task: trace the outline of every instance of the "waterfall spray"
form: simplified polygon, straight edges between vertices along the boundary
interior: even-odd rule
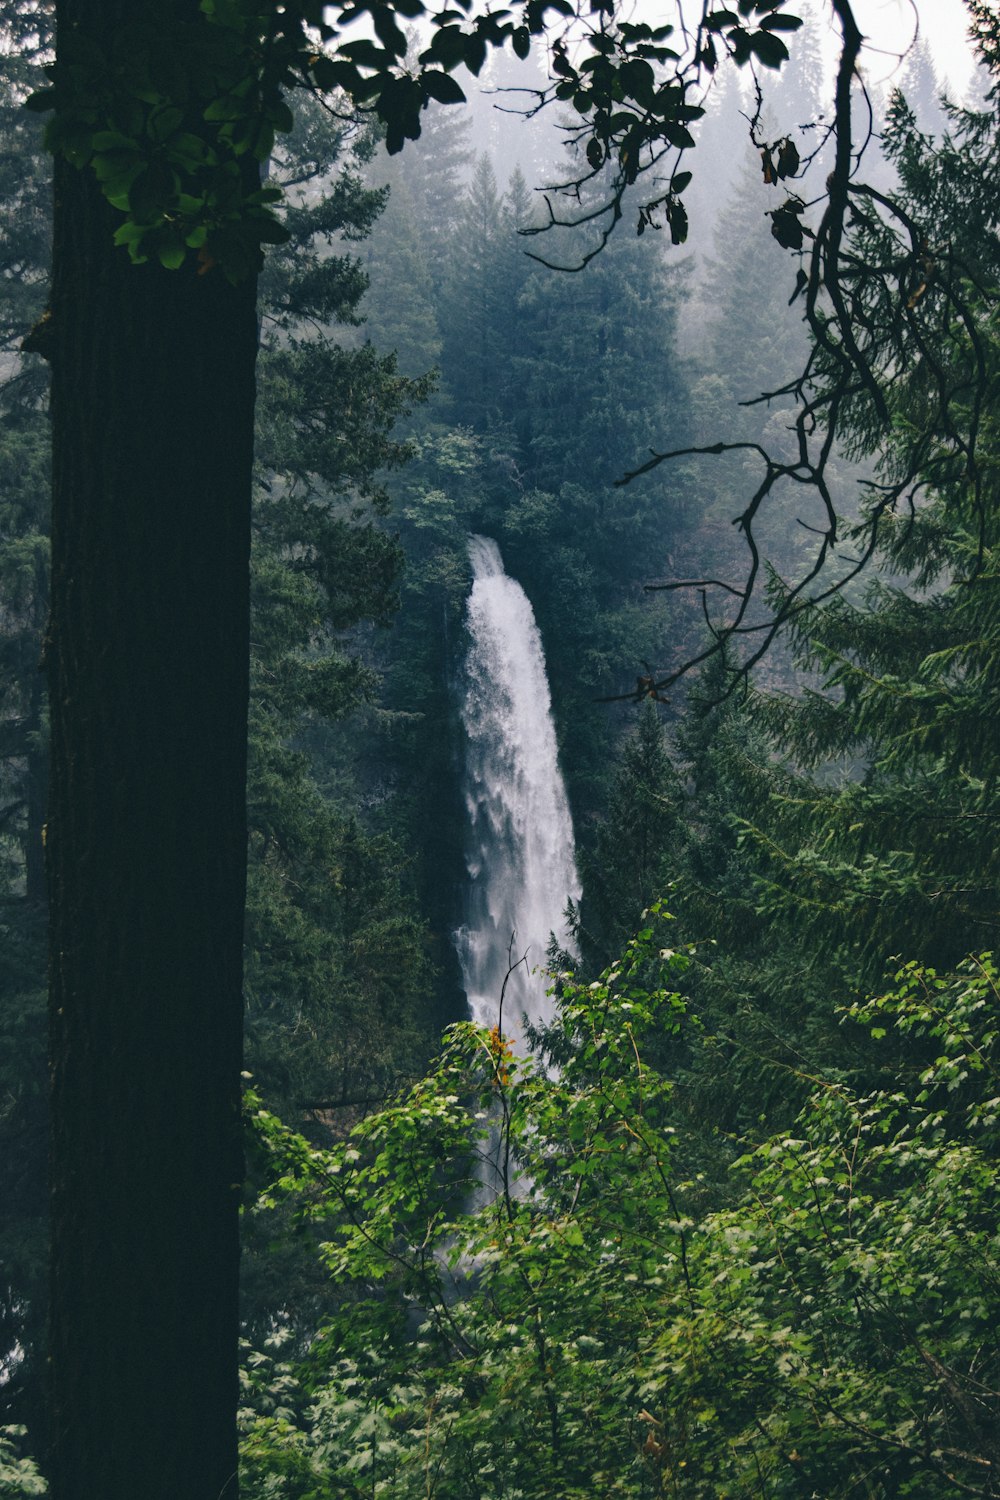
[[[560,769],[541,639],[529,601],[520,586],[505,574],[498,545],[487,538],[472,536],[468,544],[474,579],[466,616],[470,642],[466,663],[462,714],[466,735],[465,796],[468,815],[466,921],[455,937],[472,1018],[485,1026],[497,1024],[499,1002],[510,958],[528,957],[510,977],[504,999],[503,1030],[522,1047],[521,1015],[536,1025],[551,1019],[544,978],[530,971],[543,964],[551,932],[571,953],[576,948],[564,922],[567,899],[579,900],[580,884],[575,865],[572,823]]]

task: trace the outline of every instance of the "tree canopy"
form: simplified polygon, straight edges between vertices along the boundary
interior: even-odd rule
[[[683,432],[751,368],[649,371],[674,341],[684,279],[639,266],[657,224],[680,245],[706,90],[723,63],[777,71],[800,24],[780,0],[748,0],[655,29],[597,3],[586,15],[535,0],[506,12],[180,0],[60,0],[59,51],[33,107],[47,111],[57,179],[53,296],[4,392],[3,659],[34,657],[47,602],[40,509],[44,415],[36,354],[52,359],[55,444],[51,613],[46,639],[54,770],[45,842],[53,916],[53,1494],[213,1499],[236,1485],[237,1257],[245,1127],[254,1141],[247,1327],[262,1344],[279,1324],[294,1342],[288,1370],[261,1348],[244,1361],[244,1470],[250,1495],[376,1492],[533,1494],[801,1493],[804,1485],[880,1496],[992,1491],[995,1369],[993,960],[965,960],[995,924],[995,516],[991,484],[996,109],[949,115],[949,136],[931,146],[899,99],[886,128],[899,190],[858,178],[851,97],[862,40],[847,0],[832,0],[842,33],[827,190],[811,206],[796,195],[804,155],[756,110],[749,170],[777,202],[764,219],[763,250],[800,257],[789,323],[771,315],[788,293],[747,235],[746,261],[715,257],[723,287],[745,279],[776,360],[800,308],[811,336],[802,367],[772,392],[784,430],[755,417],[728,444]],[[472,526],[489,529],[537,602],[589,875],[578,911],[582,974],[559,962],[556,1017],[535,1064],[512,1057],[503,1034],[462,1025],[407,1098],[383,1100],[388,1081],[422,1070],[431,1025],[456,1013],[447,975],[456,819],[450,692]],[[44,694],[25,674],[3,690],[3,969],[17,993],[4,1019],[5,1169],[32,1237],[41,1215],[25,1184],[38,1155],[35,1083],[6,1061],[22,1033],[37,1048]],[[570,109],[567,159],[541,220],[481,155],[468,182],[448,111],[495,47],[522,55],[546,36],[554,74],[531,98]],[[366,274],[350,246],[373,227],[385,192],[365,182],[359,115],[390,147],[426,143],[431,172],[396,197],[397,241],[365,254],[408,279],[406,376],[357,329]],[[2,298],[18,333],[38,294],[46,223],[16,166],[38,150],[27,124],[6,109],[0,163],[10,212]],[[735,497],[750,564],[741,583],[691,573],[642,598]],[[795,696],[725,696],[783,623],[808,686]],[[800,488],[819,496],[819,524],[767,574],[764,518]],[[500,1113],[501,1190],[480,1214],[466,1202],[470,1165],[497,1135],[466,1101]],[[5,1294],[4,1325],[35,1360],[42,1297],[20,1266]],[[679,727],[663,688],[700,657],[710,712]],[[546,231],[570,236],[587,279],[546,276]],[[869,457],[861,508],[846,530],[836,473]],[[244,994],[252,1062],[265,1096],[239,1117]],[[723,498],[699,513],[698,460],[722,456]],[[450,195],[446,227],[426,225],[436,151]],[[613,775],[620,698],[646,709]],[[997,17],[973,0],[982,56],[997,66]],[[663,445],[613,493],[643,426]],[[702,597],[704,621],[671,612],[678,585]],[[865,597],[844,585],[873,563],[889,572]],[[400,598],[404,649],[377,635]],[[673,884],[680,940],[655,899]],[[271,1269],[261,1267],[270,1214],[280,1222]],[[530,229],[534,261],[512,250],[513,226]],[[890,986],[881,973],[895,944],[905,958]],[[252,431],[254,367],[267,400]],[[372,321],[393,326],[393,290]],[[670,663],[653,649],[668,620]]]
[[[454,70],[479,74],[491,49],[509,44],[518,57],[527,57],[533,39],[544,38],[552,50],[553,83],[542,95],[573,106],[580,118],[586,181],[613,164],[612,215],[618,218],[623,190],[651,166],[659,169],[695,144],[689,126],[705,113],[700,91],[723,57],[776,69],[790,56],[782,36],[798,29],[802,20],[785,10],[785,0],[739,0],[736,11],[701,4],[694,25],[679,12],[674,23],[656,27],[616,15],[613,4],[599,0],[579,22],[570,0],[527,0],[518,7],[477,10],[472,0],[461,0],[456,9],[435,11],[419,0],[363,0],[334,9],[322,3],[260,4],[258,0],[203,0],[198,17],[132,21],[101,43],[92,36],[62,35],[49,87],[34,94],[31,107],[56,111],[46,136],[49,147],[80,168],[91,168],[122,220],[115,236],[137,263],[151,256],[176,269],[191,255],[237,280],[259,261],[259,245],[283,237],[270,189],[245,189],[239,165],[241,158],[267,159],[277,132],[291,130],[293,119],[284,95],[290,87],[343,95],[352,105],[371,109],[382,125],[390,153],[421,134],[423,112],[432,101],[451,105],[466,98]],[[682,195],[691,173],[674,171],[667,189],[642,206],[640,225],[664,215],[676,243],[684,239]],[[405,21],[426,20],[431,39],[411,66]],[[846,27],[852,18],[846,0],[834,5]],[[778,167],[781,177],[793,170],[787,150]]]

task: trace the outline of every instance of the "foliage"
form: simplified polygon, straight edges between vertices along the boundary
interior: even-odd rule
[[[847,424],[857,457],[870,453],[880,469],[867,475],[877,497],[902,472],[914,478],[910,501],[880,516],[875,561],[883,575],[803,615],[770,670],[771,682],[724,704],[726,657],[701,686],[710,706],[702,723],[691,713],[678,729],[675,755],[683,778],[676,833],[660,870],[685,928],[702,947],[711,939],[719,948],[711,966],[694,970],[689,990],[718,1041],[712,1055],[693,1055],[682,1074],[682,1094],[703,1120],[737,1132],[755,1128],[760,1117],[778,1123],[821,1067],[856,1079],[863,1065],[851,1033],[834,1024],[830,996],[851,997],[879,985],[894,952],[944,970],[995,936],[999,896],[996,859],[996,508],[993,471],[957,460],[950,418],[931,395],[929,363],[958,390],[969,374],[965,338],[974,334],[986,370],[995,364],[992,291],[995,266],[994,115],[951,111],[953,138],[934,148],[898,98],[885,141],[901,172],[896,208],[940,236],[962,236],[967,322],[913,359],[901,354],[891,396],[895,421],[889,442],[860,400]],[[982,443],[991,444],[996,417],[988,404],[976,419]],[[773,576],[770,598],[779,613],[794,590]],[[872,223],[867,227],[873,262],[890,252]],[[957,296],[958,266],[941,295]],[[792,578],[795,557],[785,541]]]
[[[44,303],[49,253],[49,226],[46,196],[50,179],[37,123],[23,113],[22,100],[38,71],[38,38],[21,38],[20,27],[32,27],[37,18],[7,4],[2,18],[7,35],[0,98],[0,352],[4,364],[0,389],[0,589],[4,598],[0,624],[0,859],[22,879],[31,864],[31,899],[38,900],[40,850],[39,778],[44,779],[42,681],[37,669],[48,603],[46,515],[48,476],[46,386],[41,360],[19,348]]]
[[[20,1455],[20,1441],[25,1437],[25,1428],[18,1426],[0,1427],[0,1495],[6,1500],[19,1500],[46,1494],[47,1486],[33,1460]]]
[[[44,304],[49,254],[49,164],[42,148],[40,123],[22,111],[22,100],[37,81],[40,56],[49,40],[46,18],[33,4],[7,1],[0,11],[3,31],[0,94],[0,532],[0,1197],[5,1205],[0,1233],[0,1406],[7,1421],[28,1422],[36,1442],[43,1438],[40,1395],[45,1294],[44,1242],[46,1229],[45,904],[42,833],[47,772],[47,710],[41,661],[48,606],[48,424],[44,367],[38,356],[21,352],[20,345]]]
[[[238,1416],[241,1434],[241,1493],[280,1500],[332,1500],[333,1495],[300,1422],[308,1404],[304,1389],[283,1352],[290,1334],[285,1328],[269,1334],[260,1352],[255,1350],[244,1340],[241,1351],[241,1404]]]
[[[760,704],[759,715],[798,764],[816,771],[798,773],[745,832],[758,860],[758,902],[779,929],[793,922],[808,941],[842,950],[850,944],[852,968],[869,974],[894,947],[937,965],[953,964],[970,943],[987,941],[995,930],[1000,892],[993,835],[996,818],[995,651],[996,550],[991,542],[972,576],[925,595],[897,584],[873,584],[859,606],[842,599],[810,621],[800,644],[799,660],[819,673],[823,687],[793,701],[781,699]],[[973,563],[978,540],[953,529],[947,544],[938,536],[939,560],[959,573]],[[855,774],[830,774],[831,763]],[[923,522],[934,528],[937,518],[928,511]]]
[[[363,185],[357,168],[370,147],[365,135],[314,107],[303,110],[294,132],[272,162],[272,175],[298,194],[286,213],[291,238],[269,260],[264,279],[252,575],[253,640],[249,786],[250,840],[246,982],[250,1065],[271,1098],[299,1109],[360,1097],[414,1064],[428,1047],[418,1015],[434,982],[406,876],[407,858],[397,839],[365,830],[357,815],[358,789],[338,770],[343,758],[332,726],[373,699],[377,679],[356,637],[363,620],[386,625],[397,604],[400,547],[378,522],[387,505],[382,477],[405,461],[409,448],[392,435],[392,426],[426,391],[426,382],[399,376],[393,356],[382,356],[352,337],[366,280],[352,246],[366,235],[385,199]]]
[[[436,1473],[441,1493],[467,1494],[476,1483],[497,1493],[518,1474],[527,1494],[560,1493],[564,1463],[582,1471],[585,1455],[572,1459],[573,1446],[594,1416],[594,1374],[627,1370],[631,1363],[627,1320],[603,1349],[598,1339],[574,1343],[588,1299],[593,1326],[600,1306],[612,1325],[635,1300],[618,1245],[629,1230],[659,1240],[661,1227],[642,1196],[608,1192],[610,1175],[631,1171],[662,1200],[666,1142],[658,1136],[670,1087],[644,1071],[638,1050],[651,1027],[679,1028],[682,1014],[676,996],[646,988],[643,972],[654,955],[652,926],[627,954],[618,970],[590,989],[567,982],[560,1034],[551,1041],[563,1057],[559,1077],[510,1054],[505,1038],[465,1023],[453,1028],[437,1069],[396,1104],[357,1126],[341,1150],[318,1153],[268,1116],[257,1115],[257,1129],[279,1175],[256,1209],[259,1213],[293,1195],[307,1224],[319,1222],[330,1236],[321,1253],[345,1304],[321,1336],[309,1363],[314,1390],[311,1441],[331,1480],[349,1490],[365,1481],[374,1493],[422,1493],[428,1473]],[[568,1412],[555,1413],[551,1359],[571,1380]],[[483,1213],[462,1214],[468,1193],[485,1194],[484,1179],[498,1185]],[[334,1382],[318,1384],[325,1360],[333,1360]],[[507,1432],[490,1430],[503,1406]],[[624,1027],[616,1024],[616,999],[628,1016]],[[562,1460],[551,1451],[555,1418]]]
[[[663,1426],[654,1430],[668,1471],[685,1461],[684,1494],[796,1494],[817,1490],[834,1497],[864,1490],[874,1496],[989,1494],[995,1473],[998,1354],[995,1326],[998,1288],[996,1250],[996,1065],[997,969],[984,958],[946,976],[911,965],[897,973],[894,990],[847,1013],[878,1037],[919,1038],[930,1044],[928,1065],[867,1095],[822,1082],[790,1134],[770,1140],[736,1164],[747,1186],[737,1206],[712,1218],[693,1258],[712,1295],[696,1315],[674,1325],[662,1338],[660,1370],[681,1377],[655,1412]]]
[[[794,194],[769,214],[773,239],[801,258],[791,302],[800,304],[810,337],[811,352],[766,398],[787,401],[792,409],[776,432],[655,452],[620,480],[624,484],[668,462],[723,456],[726,469],[739,459],[748,469],[743,505],[735,520],[744,547],[737,577],[675,580],[665,586],[699,592],[711,633],[702,652],[659,676],[655,687],[665,691],[694,666],[733,643],[746,647],[733,669],[744,676],[761,661],[782,629],[848,587],[883,549],[894,515],[920,508],[929,487],[949,507],[965,488],[981,528],[990,506],[989,414],[993,404],[993,359],[986,342],[995,266],[995,88],[983,112],[943,109],[950,128],[938,144],[922,131],[902,94],[894,97],[883,142],[900,179],[899,190],[860,180],[858,143],[852,138],[852,91],[864,42],[848,0],[832,0],[842,31],[832,132],[833,160],[814,226],[804,196]],[[786,525],[793,495],[808,497],[798,519],[809,539],[760,616],[769,561],[783,561],[773,535]],[[995,75],[1000,57],[1000,29],[993,6],[967,0],[980,61]],[[863,474],[860,507],[844,499],[839,472],[844,449],[852,457],[891,454],[876,476]],[[762,99],[750,132],[769,187],[780,177],[786,143],[763,140]],[[919,59],[907,82],[924,92]],[[966,503],[958,500],[956,522],[962,524]],[[747,296],[744,308],[759,306],[759,299]]]
[[[244,1385],[244,1484],[248,1495],[647,1496],[992,1494],[997,1467],[995,967],[954,965],[996,926],[996,550],[990,412],[970,375],[994,377],[995,118],[965,116],[935,153],[896,104],[892,131],[904,186],[888,229],[859,188],[851,249],[893,272],[875,288],[851,262],[874,342],[894,369],[885,481],[914,503],[900,519],[870,491],[889,578],[800,625],[800,662],[822,682],[791,701],[716,702],[668,756],[651,701],[612,780],[608,728],[589,701],[649,653],[666,616],[640,607],[638,584],[672,564],[691,483],[605,492],[649,428],[684,418],[684,374],[649,375],[672,339],[681,283],[648,276],[618,241],[582,280],[550,278],[511,248],[526,205],[522,182],[501,195],[485,158],[460,192],[461,149],[441,111],[392,258],[413,375],[442,354],[441,398],[407,445],[391,434],[430,385],[404,377],[357,332],[365,275],[354,250],[384,203],[359,175],[372,143],[324,111],[303,109],[288,136],[277,60],[295,72],[302,11],[286,6],[263,70],[246,49],[259,7],[212,4],[213,26],[167,36],[155,58],[140,30],[126,30],[109,58],[62,56],[54,144],[102,178],[134,258],[244,275],[267,242],[255,531],[248,984],[250,1059],[260,1088],[311,1133],[382,1101],[341,1146],[320,1148],[253,1101],[259,1172],[273,1182],[247,1217],[252,1338]],[[588,854],[587,959],[602,963],[642,906],[671,881],[686,932],[722,944],[706,963],[672,951],[656,914],[622,961],[589,986],[560,975],[560,1018],[536,1060],[515,1058],[500,1033],[455,1027],[440,1064],[403,1099],[383,1104],[389,1085],[419,1069],[442,990],[457,848],[449,698],[473,526],[495,534],[538,605],[579,809],[608,804]],[[591,57],[556,46],[558,91],[581,118],[581,207],[597,211],[663,142],[682,152],[695,114],[684,85],[649,88],[669,38],[597,20]],[[27,360],[3,398],[3,657],[34,653],[44,611],[39,387]],[[449,70],[510,34],[511,21],[442,22],[409,76],[391,6],[365,6],[379,39],[304,64],[322,88],[360,77],[396,148],[431,100],[457,99]],[[35,926],[16,923],[30,827],[24,768],[44,736],[20,677],[4,672],[4,938],[0,975],[32,999],[6,1009],[2,1041],[12,1055],[32,1029]],[[779,362],[792,326],[774,316],[775,278],[741,228],[717,272],[732,298],[697,400],[753,373],[724,340]],[[39,296],[43,227],[19,164],[36,150],[20,135],[11,151],[7,343]],[[743,4],[701,33],[699,66],[712,67],[713,32],[737,55],[780,62],[780,4]],[[855,391],[843,408],[859,451],[883,439],[883,417]],[[423,222],[437,162],[449,164],[449,235]],[[917,956],[879,999],[832,1008],[877,983],[890,950]],[[128,59],[132,94],[86,94],[93,73]],[[682,172],[660,202],[674,239],[683,239]],[[284,203],[280,233],[254,163],[266,154]],[[182,42],[196,63],[181,102],[171,70]],[[742,1151],[729,1187],[699,1177]],[[400,593],[402,633],[377,637]],[[880,319],[904,288],[905,327]],[[25,1313],[16,1287],[3,1314],[15,1330]],[[399,542],[383,526],[390,492],[398,510]],[[21,1055],[0,1077],[25,1090]],[[31,1155],[4,1152],[6,1177]],[[723,503],[746,478],[734,463]],[[384,291],[376,322],[395,321]],[[934,401],[943,374],[954,404]]]
[[[962,297],[964,312],[931,351],[921,339],[915,359],[901,348],[892,394],[894,429],[884,446],[865,403],[859,402],[848,423],[857,449],[879,452],[875,511],[900,474],[912,476],[908,504],[880,514],[876,558],[884,577],[803,617],[791,643],[805,685],[789,695],[755,700],[754,717],[789,767],[782,784],[745,817],[744,839],[755,873],[757,903],[778,943],[825,951],[861,984],[877,983],[887,953],[900,950],[936,967],[951,967],[968,949],[992,941],[1000,902],[994,830],[996,823],[997,510],[993,466],[958,450],[953,416],[932,394],[939,378],[978,402],[970,381],[970,340],[983,369],[995,366],[995,209],[992,117],[952,110],[953,136],[934,149],[898,96],[885,140],[901,176],[897,210],[940,236],[962,236],[962,257],[943,288],[931,279],[914,305]],[[985,452],[992,442],[996,419],[990,404],[973,417]],[[858,229],[872,256],[886,253],[883,228]],[[771,593],[780,611],[788,590],[775,579]]]
[[[641,706],[633,733],[621,745],[619,759],[602,819],[591,847],[586,848],[581,867],[585,898],[578,916],[577,933],[586,961],[600,969],[625,940],[639,912],[653,902],[669,880],[669,873],[679,837],[679,817],[685,796],[667,749],[657,706],[649,701]]]
[[[405,1098],[359,1125],[340,1149],[319,1152],[249,1102],[261,1148],[271,1156],[273,1184],[254,1212],[285,1202],[329,1237],[321,1251],[341,1302],[298,1374],[313,1395],[309,1410],[285,1408],[286,1429],[257,1426],[256,1464],[266,1436],[276,1468],[305,1453],[332,1493],[455,1496],[798,1496],[991,1494],[1000,1367],[997,1339],[997,967],[986,957],[947,975],[907,965],[889,992],[849,1010],[844,1023],[868,1030],[873,1058],[886,1046],[910,1060],[899,1077],[863,1094],[822,1078],[792,1130],[764,1142],[737,1161],[731,1206],[697,1214],[697,1187],[676,1172],[678,1125],[670,1080],[646,1061],[650,1036],[690,1031],[680,997],[661,986],[683,971],[685,956],[664,948],[652,921],[615,968],[587,988],[562,975],[552,1046],[562,1061],[558,1073],[510,1055],[502,1035],[464,1025],[453,1029],[437,1068]]]
[[[178,269],[196,255],[201,272],[218,265],[235,282],[260,267],[262,243],[282,243],[287,233],[272,210],[280,195],[256,181],[255,164],[267,160],[277,133],[292,130],[293,117],[284,96],[289,88],[342,93],[352,105],[371,106],[384,128],[390,153],[421,134],[421,114],[431,102],[459,103],[466,97],[451,73],[461,65],[478,76],[489,50],[509,41],[518,57],[527,57],[533,37],[548,36],[553,48],[554,96],[588,118],[586,159],[593,173],[612,160],[624,185],[667,153],[694,145],[688,126],[705,112],[689,98],[704,72],[715,72],[721,50],[740,65],[755,61],[775,69],[790,55],[781,37],[802,24],[783,10],[784,0],[740,0],[738,11],[704,13],[692,50],[682,29],[615,18],[615,25],[582,29],[583,52],[571,47],[573,9],[566,0],[524,0],[518,11],[474,11],[470,0],[453,10],[430,13],[420,0],[365,0],[333,12],[315,0],[275,7],[256,0],[202,0],[197,21],[134,19],[100,45],[72,31],[61,37],[57,60],[47,68],[51,85],[31,95],[32,108],[53,111],[46,144],[75,168],[92,170],[108,203],[123,217],[115,237],[137,263],[155,257],[167,269]],[[672,173],[669,187],[642,210],[641,228],[662,211],[676,244],[685,238],[686,217],[680,197],[692,174]],[[399,23],[426,17],[433,29],[430,42],[408,68],[409,37]],[[360,17],[369,17],[376,37],[351,38],[350,26]],[[553,8],[563,20],[553,35],[545,13]]]
[[[579,825],[600,806],[616,722],[592,705],[599,694],[615,695],[635,658],[655,653],[673,615],[665,601],[643,599],[640,583],[669,567],[668,557],[692,524],[683,485],[657,482],[616,491],[611,480],[653,434],[681,429],[686,417],[686,373],[662,354],[673,346],[684,275],[653,265],[633,239],[618,239],[579,278],[555,274],[526,257],[516,231],[533,217],[524,183],[515,175],[506,194],[499,190],[490,160],[480,156],[464,191],[456,189],[451,210],[453,230],[444,246],[429,238],[420,209],[429,212],[423,186],[438,170],[447,181],[456,173],[454,140],[438,132],[416,146],[420,169],[406,205],[406,249],[422,259],[422,274],[414,275],[408,255],[406,281],[385,282],[386,250],[378,244],[372,270],[376,330],[402,326],[408,339],[418,316],[429,357],[441,356],[440,394],[412,424],[418,459],[393,485],[408,564],[401,641],[389,654],[387,705],[398,713],[423,703],[440,720],[449,713],[446,691],[460,644],[462,594],[467,586],[466,535],[472,529],[497,539],[509,571],[528,592],[545,644],[562,760]],[[442,751],[439,743],[415,756],[421,766]]]

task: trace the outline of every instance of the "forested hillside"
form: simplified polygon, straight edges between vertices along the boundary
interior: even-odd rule
[[[695,130],[690,235],[644,232],[638,189],[606,244],[589,216],[614,190],[614,163],[583,152],[574,124],[495,117],[489,92],[465,109],[433,100],[401,155],[372,114],[301,92],[265,156],[284,232],[263,232],[251,527],[244,1058],[239,1494],[246,1500],[588,1500],[992,1497],[1000,1484],[998,917],[998,517],[995,470],[1000,30],[991,8],[970,3],[985,97],[973,108],[944,101],[923,43],[883,95],[844,233],[851,316],[879,390],[844,382],[840,326],[828,308],[806,321],[808,249],[772,211],[794,189],[796,225],[831,164],[829,146],[796,182],[787,142],[807,158],[828,93],[815,8],[757,104],[743,72],[722,71]],[[43,325],[51,231],[42,125],[21,107],[49,54],[45,7],[0,0],[6,69],[0,101],[0,987],[0,1495],[69,1494],[47,1377],[46,879],[49,420]],[[467,832],[482,812],[468,773],[472,569],[469,536],[492,539],[538,626],[581,889],[541,965],[542,1023],[522,1024],[503,985],[488,1026],[470,1021],[460,953],[476,869]],[[482,74],[486,88],[544,87],[541,74],[497,51]],[[577,228],[547,230],[550,184],[577,176]],[[798,460],[804,402],[813,434],[835,412],[836,438],[818,469]],[[760,570],[739,630],[730,620],[755,546]],[[483,932],[515,969],[518,933]],[[772,618],[788,614],[767,653],[745,670]],[[828,563],[802,609],[800,580],[828,550]]]

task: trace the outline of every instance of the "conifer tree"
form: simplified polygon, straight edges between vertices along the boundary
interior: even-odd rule
[[[38,125],[21,107],[38,69],[36,58],[41,39],[35,37],[30,51],[17,33],[19,23],[35,27],[35,19],[12,6],[2,20],[8,31],[4,76],[0,88],[0,354],[5,364],[0,394],[4,430],[0,439],[0,589],[4,601],[0,624],[0,795],[3,835],[13,843],[29,902],[44,902],[42,850],[46,772],[43,678],[39,666],[48,599],[46,526],[48,469],[44,366],[36,355],[21,353],[20,345],[44,304],[51,224],[47,203],[49,172]]]
[[[45,1231],[46,1227],[45,927],[46,909],[43,850],[47,773],[47,717],[42,648],[48,605],[48,493],[50,481],[45,367],[37,355],[22,353],[19,346],[44,306],[50,248],[49,163],[43,151],[39,125],[20,105],[37,82],[42,51],[50,40],[48,18],[33,5],[8,1],[0,9],[3,34],[0,91],[0,538],[0,1097],[0,1198],[4,1205],[0,1234],[0,1422],[28,1423],[35,1452],[44,1444]]]
[[[493,377],[498,363],[496,337],[502,309],[494,291],[493,272],[501,231],[501,201],[493,164],[488,156],[479,156],[461,203],[455,228],[448,247],[447,271],[442,290],[439,315],[444,337],[444,356],[456,419],[462,425],[488,426],[491,413]]]
[[[371,836],[356,820],[357,784],[337,785],[342,752],[332,725],[373,699],[377,679],[351,635],[364,620],[386,625],[398,604],[400,546],[379,521],[388,505],[384,476],[403,462],[409,450],[391,433],[394,422],[426,394],[427,383],[399,376],[394,358],[353,337],[367,280],[353,246],[372,228],[385,195],[364,186],[358,168],[369,146],[356,127],[337,127],[318,106],[306,107],[271,167],[278,180],[300,182],[308,190],[286,216],[291,239],[271,255],[262,282],[262,339],[253,545],[247,998],[249,1063],[268,1096],[297,1112],[362,1099],[417,1063],[431,1042],[426,1007],[431,981],[423,937],[404,878],[405,856],[392,838]]]
[[[908,51],[896,85],[914,116],[917,127],[924,135],[933,137],[940,142],[947,128],[947,118],[942,105],[942,88],[928,41],[921,35]]]
[[[431,103],[422,115],[420,137],[409,145],[404,160],[376,149],[368,168],[369,179],[376,185],[387,184],[391,190],[387,216],[373,238],[377,255],[397,255],[396,241],[412,242],[420,267],[418,274],[418,295],[426,295],[423,283],[429,283],[430,295],[437,305],[449,262],[452,239],[460,217],[464,190],[475,155],[470,144],[470,120],[467,110],[459,111]],[[393,317],[400,316],[405,330],[408,317],[407,303],[410,281],[394,279],[388,265],[379,265],[373,276],[374,300],[391,299]],[[411,38],[411,58],[415,57],[416,43]],[[396,221],[401,212],[405,226]]]
[[[377,347],[394,350],[401,373],[411,378],[421,377],[440,366],[441,346],[430,261],[419,227],[419,213],[404,173],[387,173],[380,157],[368,168],[372,177],[388,176],[389,194],[385,209],[361,253],[369,283],[361,311],[365,337]]]
[[[436,293],[440,293],[441,279],[461,214],[462,190],[474,161],[470,138],[470,122],[466,112],[431,105],[424,113],[420,138],[409,152],[403,174],[414,205],[414,219]]]
[[[573,274],[538,265],[524,289],[520,307],[524,336],[518,362],[521,392],[519,417],[527,417],[526,455],[533,481],[545,489],[557,489],[565,480],[605,491],[635,459],[655,431],[666,442],[680,424],[676,405],[681,381],[662,355],[672,347],[679,279],[649,257],[634,236],[618,236],[581,272]],[[572,268],[592,243],[580,234],[545,242],[545,258]],[[631,504],[632,496],[627,492],[614,498],[619,507]],[[633,535],[633,545],[641,548],[644,538]]]
[[[997,506],[990,470],[970,475],[963,459],[948,452],[946,423],[929,392],[925,350],[920,349],[893,390],[895,429],[881,460],[880,482],[916,462],[912,508],[884,516],[879,530],[883,578],[801,617],[792,644],[805,683],[780,696],[756,691],[741,712],[752,737],[687,745],[696,806],[705,806],[708,843],[688,835],[681,845],[678,909],[693,938],[711,934],[721,949],[697,977],[697,992],[710,1008],[730,1080],[756,1057],[759,1076],[744,1070],[743,1104],[753,1112],[771,1107],[767,1100],[796,1089],[795,1079],[825,1057],[847,1071],[866,1066],[832,1016],[834,1006],[882,983],[886,966],[899,954],[945,969],[994,938],[1000,913],[1000,870],[997,863]],[[954,236],[967,275],[964,292],[984,360],[993,361],[992,293],[996,275],[994,122],[992,116],[955,113],[952,138],[931,144],[901,96],[895,103],[886,142],[900,173],[902,207],[930,235]],[[704,765],[725,769],[725,812],[705,794]],[[853,433],[861,455],[881,438],[858,414]],[[720,1105],[712,1074],[696,1073],[691,1090]],[[864,253],[886,254],[872,221]],[[953,359],[953,378],[962,378],[961,346],[935,357]],[[990,443],[995,417],[990,409],[982,413],[984,442]]]
[[[640,924],[642,911],[662,895],[669,880],[683,798],[678,774],[671,762],[657,705],[648,701],[640,709],[634,731],[621,747],[620,762],[609,793],[598,834],[587,852],[582,869],[585,897],[580,910],[578,935],[588,965],[597,971],[607,966]]]
[[[994,840],[996,765],[997,504],[990,476],[977,477],[943,446],[948,430],[927,390],[927,362],[918,355],[895,391],[896,424],[881,470],[888,476],[916,457],[919,472],[911,514],[886,516],[881,532],[881,556],[888,581],[871,585],[864,600],[840,599],[804,622],[797,635],[804,664],[821,675],[826,691],[767,709],[775,733],[803,766],[853,764],[862,772],[838,783],[828,775],[801,783],[759,845],[766,859],[767,905],[834,946],[846,943],[875,966],[900,949],[933,964],[949,964],[995,931],[1000,899]],[[969,309],[985,359],[994,358],[991,292],[996,269],[994,126],[982,115],[955,113],[952,137],[933,147],[907,104],[897,98],[887,134],[888,151],[900,174],[903,207],[932,234],[951,234],[960,245]],[[991,410],[981,416],[987,440],[995,421]],[[858,446],[872,443],[867,429],[858,423]],[[947,347],[935,356],[942,363],[959,358]]]
[[[741,165],[732,193],[719,218],[701,295],[707,310],[708,366],[722,376],[732,403],[744,402],[785,384],[801,365],[807,345],[800,308],[788,306],[787,278],[775,260],[767,210],[774,205],[761,176],[759,152],[752,146],[743,147]],[[754,407],[727,422],[735,436],[759,430],[767,412]],[[776,120],[769,114],[761,125],[764,136],[772,135]]]
[[[802,0],[800,11],[804,24],[798,35],[794,53],[780,73],[776,89],[769,90],[768,108],[773,110],[778,130],[791,136],[801,157],[805,158],[822,140],[823,130],[830,125],[822,103],[823,87],[823,64],[820,40],[821,27],[825,26],[826,18],[822,6]]]

